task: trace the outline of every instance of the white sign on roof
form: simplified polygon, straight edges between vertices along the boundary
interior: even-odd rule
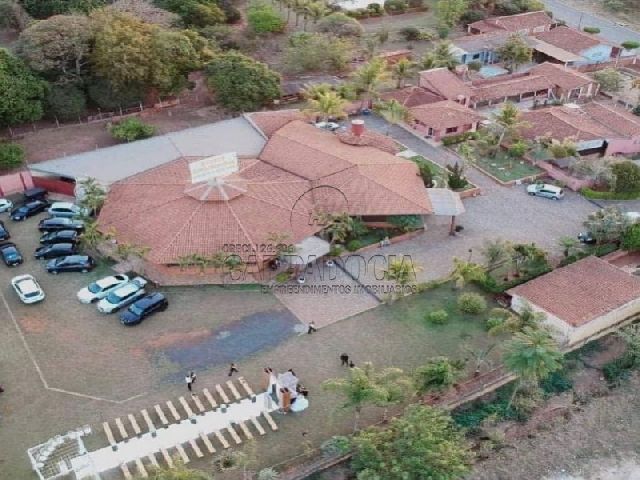
[[[191,175],[192,183],[197,183],[209,181],[217,178],[226,176],[230,174],[235,173],[239,170],[237,155],[234,151],[215,156],[205,158],[201,160],[190,163],[189,166]]]

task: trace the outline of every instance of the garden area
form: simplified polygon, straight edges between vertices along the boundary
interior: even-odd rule
[[[474,164],[480,169],[492,176],[503,182],[510,182],[536,176],[545,172],[522,158],[513,158],[507,151],[501,150],[493,157],[477,157]]]

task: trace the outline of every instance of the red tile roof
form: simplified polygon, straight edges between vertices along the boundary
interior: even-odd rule
[[[535,34],[535,37],[547,43],[563,49],[572,53],[579,55],[586,50],[595,46],[602,44],[608,44],[608,42],[593,35],[565,26],[559,26],[548,31]]]
[[[506,75],[501,78],[497,77],[489,80],[484,80],[473,85],[473,98],[477,101],[485,101],[501,99],[506,97],[515,96],[532,92],[553,89],[554,86],[552,82],[544,76],[540,75]]]
[[[288,110],[284,110],[261,112],[254,112],[246,115],[249,120],[267,137],[271,137],[273,133],[288,123],[295,120],[303,120],[304,116],[300,110],[296,109],[290,109]]]
[[[486,119],[469,108],[449,100],[445,100],[437,103],[415,107],[410,109],[412,117],[427,126],[438,130],[472,124]]]
[[[420,72],[419,85],[444,98],[450,100],[457,100],[461,97],[470,97],[472,93],[470,87],[466,84],[457,76],[446,68],[438,68]]]
[[[554,63],[546,62],[533,67],[529,72],[533,75],[540,75],[544,76],[555,85],[565,90],[569,90],[582,87],[596,82],[589,76],[577,71]]]
[[[608,105],[598,102],[591,102],[581,106],[582,110],[588,114],[594,120],[620,135],[627,137],[631,137],[640,136],[640,117],[632,114],[624,108]]]
[[[380,98],[385,101],[389,101],[393,99],[397,101],[406,107],[409,108],[421,105],[430,104],[444,100],[444,97],[429,91],[424,88],[416,86],[412,86],[401,89],[385,92],[380,95]]]
[[[602,139],[611,137],[612,133],[610,130],[577,111],[562,107],[552,107],[537,110],[522,112],[521,119],[529,125],[521,130],[521,135],[526,138],[533,140],[540,137],[550,137],[559,140],[570,138],[576,141]]]
[[[532,30],[537,27],[548,27],[555,24],[554,20],[543,11],[536,11],[534,12],[527,12],[508,16],[494,17],[482,20],[469,24],[472,29],[477,29],[482,33],[499,30],[504,30],[515,33],[524,30]]]
[[[640,278],[626,273],[602,259],[591,256],[532,280],[507,291],[511,295],[518,295],[530,303],[548,312],[574,327],[580,327],[640,297]]]

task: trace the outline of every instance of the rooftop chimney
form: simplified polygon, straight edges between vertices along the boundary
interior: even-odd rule
[[[364,132],[365,128],[364,124],[364,120],[358,119],[356,119],[351,121],[351,130],[353,135],[360,137]]]

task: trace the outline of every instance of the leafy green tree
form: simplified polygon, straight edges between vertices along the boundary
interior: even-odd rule
[[[43,101],[45,94],[45,83],[32,74],[24,64],[6,50],[0,48],[0,128],[26,122],[36,121],[43,116]]]
[[[381,57],[376,57],[359,67],[352,75],[352,80],[358,91],[363,94],[362,105],[362,109],[369,102],[377,98],[380,88],[385,84],[389,77],[389,73],[386,67],[386,63]]]
[[[559,239],[558,244],[563,249],[563,253],[565,258],[573,255],[580,250],[580,242],[576,238],[569,236],[564,236]]]
[[[214,0],[155,0],[154,2],[157,6],[174,13],[180,16],[184,25],[188,27],[194,27],[201,28],[222,23],[226,20],[232,21],[227,17],[228,7],[221,2],[217,2]]]
[[[639,48],[640,48],[640,42],[633,40],[629,40],[621,43],[622,48],[626,50],[633,50]]]
[[[304,112],[315,118],[318,118],[322,121],[327,121],[331,118],[344,118],[346,115],[345,111],[348,102],[339,96],[337,92],[329,90],[325,92],[317,94],[307,100],[307,105]]]
[[[396,88],[403,88],[406,80],[412,78],[415,72],[416,64],[410,60],[406,58],[402,58],[392,66],[392,76],[396,81]]]
[[[247,18],[249,25],[253,31],[259,34],[275,33],[284,31],[285,25],[284,21],[276,10],[269,4],[262,2],[253,2],[247,10]]]
[[[498,130],[498,145],[502,144],[503,141],[512,142],[518,138],[520,130],[527,127],[528,123],[522,120],[522,116],[520,111],[512,102],[505,102],[501,109],[492,114],[491,118],[495,126]]]
[[[408,400],[414,393],[414,385],[410,377],[405,374],[402,369],[389,367],[377,373],[376,377],[376,381],[381,390],[380,395],[375,402],[376,406],[383,407],[383,421],[387,421],[388,409],[393,406],[398,405]]]
[[[459,361],[452,361],[445,357],[435,357],[428,360],[426,364],[417,368],[414,375],[415,386],[418,394],[423,395],[428,393],[445,391],[455,384],[458,379],[460,379],[464,371],[464,364]]]
[[[453,270],[450,276],[451,280],[455,282],[456,288],[461,289],[469,282],[480,281],[484,279],[486,275],[486,270],[482,265],[466,261],[456,257],[453,257]]]
[[[354,231],[356,222],[353,217],[346,213],[335,214],[319,213],[319,222],[324,226],[323,233],[328,236],[332,245],[336,243],[343,243],[351,236]]]
[[[640,168],[634,161],[626,160],[612,165],[611,169],[615,180],[615,192],[620,193],[629,193],[640,192]]]
[[[595,80],[600,84],[600,89],[605,92],[614,93],[620,92],[624,86],[624,77],[614,68],[608,68],[595,72],[592,75]]]
[[[496,52],[509,70],[511,72],[515,71],[521,65],[530,62],[532,58],[532,50],[529,46],[524,38],[519,34],[514,34],[509,37],[505,43],[496,50]]]
[[[589,214],[584,224],[586,228],[593,236],[597,244],[614,243],[620,240],[622,235],[629,225],[629,219],[616,207],[606,207]]]
[[[143,101],[145,95],[144,88],[138,85],[136,86],[133,85],[129,88],[116,90],[107,79],[101,78],[94,78],[89,81],[87,88],[88,97],[95,106],[105,110],[115,110],[121,108],[125,108],[140,105]]]
[[[640,251],[640,224],[636,223],[627,228],[622,237],[622,241],[621,246],[624,250],[631,251]]]
[[[309,16],[312,20],[313,24],[317,24],[322,18],[329,14],[330,10],[323,1],[313,1],[308,4],[306,8]]]
[[[45,103],[47,116],[55,118],[59,120],[76,120],[86,112],[86,97],[84,91],[70,83],[69,85],[52,85],[48,90]]]
[[[364,30],[363,28],[357,20],[341,12],[336,12],[322,18],[317,25],[317,30],[324,33],[335,35],[341,37],[360,37]]]
[[[359,479],[411,480],[424,479],[451,480],[462,478],[469,470],[473,455],[462,432],[457,428],[449,415],[445,412],[428,406],[412,405],[407,410],[404,416],[392,420],[388,428],[384,429],[371,428],[358,434],[354,439],[354,454],[351,465]]]
[[[434,49],[426,53],[422,59],[421,66],[424,69],[444,68],[453,69],[459,62],[454,55],[451,43],[447,41],[441,41],[436,44]]]
[[[448,187],[454,190],[459,190],[465,188],[469,183],[466,178],[464,174],[464,166],[460,163],[457,162],[453,165],[447,165],[446,168],[447,178]]]
[[[0,170],[8,170],[19,167],[23,164],[25,155],[23,147],[21,145],[12,143],[0,143]]]
[[[289,37],[289,45],[285,48],[284,61],[287,72],[294,74],[311,71],[343,72],[349,64],[354,46],[350,40],[319,33],[298,32]]]
[[[520,387],[526,384],[537,385],[551,374],[561,368],[563,356],[558,347],[557,343],[545,328],[534,328],[527,326],[520,332],[515,333],[513,338],[507,342],[503,356],[504,363],[508,370],[518,376],[518,383],[512,394],[511,403]]]
[[[393,259],[389,261],[384,273],[384,278],[387,280],[395,281],[395,283],[401,286],[407,285],[412,279],[416,280],[416,271],[420,268],[412,261],[406,257],[401,259]]]
[[[448,27],[453,27],[458,23],[469,7],[467,0],[439,0],[436,4],[436,15],[440,23]]]
[[[637,366],[640,362],[640,324],[636,323],[627,326],[617,332],[618,338],[622,339],[625,344],[626,348],[625,356],[631,360],[632,365]]]
[[[228,109],[236,111],[251,111],[259,108],[280,97],[280,76],[266,65],[240,53],[234,52],[218,54],[206,67],[205,72],[207,76],[209,86],[216,96],[217,101]]]
[[[99,227],[97,222],[92,219],[88,219],[85,222],[85,228],[80,237],[80,242],[83,248],[94,251],[99,245],[108,240],[114,238],[114,231],[103,232]]]
[[[116,140],[131,142],[136,140],[148,138],[154,135],[155,131],[155,127],[145,123],[138,118],[132,117],[121,121],[118,123],[110,126],[109,131]]]
[[[384,102],[380,102],[374,105],[374,110],[385,119],[388,123],[386,134],[389,135],[391,125],[396,125],[402,123],[407,123],[411,121],[411,116],[409,109],[394,99]]]
[[[32,70],[45,75],[53,81],[65,82],[71,80],[76,81],[87,72],[89,58],[90,44],[92,37],[92,28],[88,16],[75,14],[73,15],[57,15],[42,21],[35,22],[21,33],[16,48],[17,53]]]
[[[28,13],[32,16],[39,19],[45,19],[55,15],[61,15],[76,12],[88,13],[93,10],[104,6],[109,2],[106,0],[21,0],[22,4]]]
[[[80,192],[78,204],[82,207],[92,212],[99,213],[106,199],[106,193],[103,187],[99,184],[95,178],[89,177],[88,178],[81,180],[77,183]]]

